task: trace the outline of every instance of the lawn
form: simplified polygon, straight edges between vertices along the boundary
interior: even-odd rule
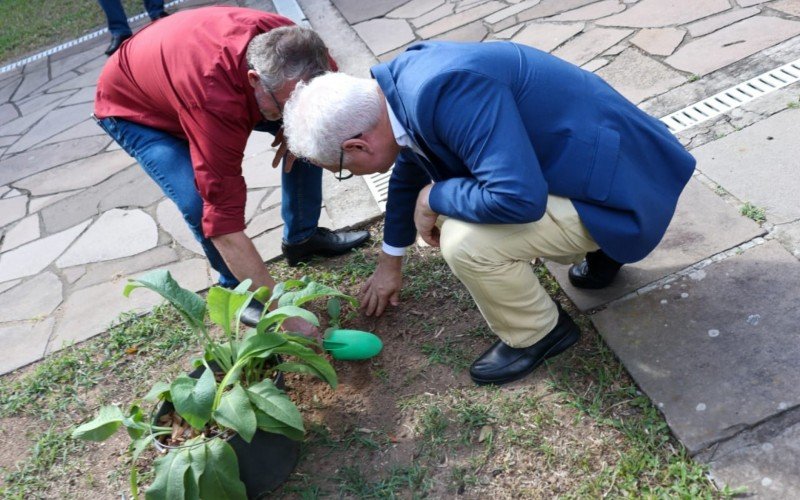
[[[723,498],[732,492],[718,491],[707,478],[705,466],[694,463],[670,433],[661,414],[640,391],[585,317],[576,312],[543,266],[536,269],[541,279],[581,326],[584,335],[575,347],[546,363],[527,379],[501,388],[474,386],[465,369],[493,340],[465,289],[452,276],[438,251],[416,249],[408,262],[402,304],[378,319],[365,318],[350,310],[344,326],[376,332],[386,345],[380,356],[364,362],[334,361],[341,382],[336,391],[307,378],[288,378],[286,389],[302,410],[308,430],[299,467],[275,496],[286,498],[439,498],[459,495],[468,498],[587,498],[632,496],[654,498]],[[4,378],[0,384],[0,436],[7,444],[0,456],[0,498],[117,498],[128,493],[126,442],[122,437],[101,444],[77,442],[69,438],[71,428],[91,417],[99,406],[111,402],[128,403],[143,396],[155,381],[189,368],[198,346],[172,309],[165,306],[142,318],[123,317],[108,333]],[[301,274],[353,294],[371,271],[379,245],[340,258],[315,262],[298,272],[279,263],[272,267],[283,280]],[[153,476],[147,472],[139,478],[144,488]]]
[[[107,26],[105,15],[97,2],[93,0],[2,0],[0,4],[0,66],[12,61]],[[144,11],[142,0],[123,0],[123,5],[129,18]]]

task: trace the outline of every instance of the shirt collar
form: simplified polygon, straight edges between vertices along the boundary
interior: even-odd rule
[[[415,153],[424,157],[425,156],[419,147],[413,140],[407,131],[396,116],[389,102],[385,99],[388,114],[391,126],[396,142],[400,147],[409,148]]]

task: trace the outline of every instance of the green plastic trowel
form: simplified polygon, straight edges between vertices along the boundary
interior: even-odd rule
[[[323,348],[328,351],[334,359],[343,360],[362,360],[370,358],[378,354],[382,348],[382,342],[379,337],[369,332],[356,330],[340,329],[328,329],[323,338]]]

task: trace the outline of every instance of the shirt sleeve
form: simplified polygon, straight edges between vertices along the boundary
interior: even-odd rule
[[[417,195],[424,186],[431,182],[430,178],[416,162],[413,157],[414,153],[407,149],[403,149],[396,160],[389,184],[384,231],[384,242],[391,247],[403,248],[413,244],[416,237],[416,230],[413,218]]]
[[[472,176],[452,178],[437,182],[431,190],[429,201],[434,212],[469,222],[482,223],[528,223],[539,219],[544,215],[547,199],[547,185],[514,97],[508,86],[485,75],[464,72],[442,74],[440,80],[419,91],[423,98],[417,103],[423,126],[427,122],[434,132],[435,139],[456,155],[469,170]]]

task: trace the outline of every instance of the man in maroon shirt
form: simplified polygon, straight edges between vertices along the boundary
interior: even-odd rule
[[[365,231],[335,233],[317,226],[321,203],[321,169],[287,155],[281,128],[282,107],[297,82],[336,68],[320,38],[311,30],[295,26],[284,17],[255,10],[230,7],[208,7],[176,13],[149,26],[122,44],[105,66],[98,81],[95,105],[97,121],[144,169],[178,207],[213,266],[220,274],[220,285],[232,287],[248,277],[255,287],[276,285],[250,239],[244,234],[246,191],[241,165],[245,146],[252,130],[273,132],[278,150],[272,167],[285,160],[282,178],[282,214],[285,224],[282,248],[291,266],[316,255],[339,255],[365,242],[370,234]]]

